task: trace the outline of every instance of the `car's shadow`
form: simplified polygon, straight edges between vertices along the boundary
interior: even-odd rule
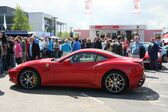
[[[28,94],[32,94],[49,95],[64,95],[72,97],[78,99],[80,97],[87,97],[87,95],[94,97],[101,98],[123,99],[132,100],[141,100],[145,101],[154,100],[158,100],[160,96],[159,95],[158,93],[151,89],[147,87],[142,87],[132,90],[127,90],[126,92],[119,94],[111,94],[104,91],[100,89],[86,89],[76,88],[58,87],[41,87],[37,89],[33,90],[26,90],[19,87],[15,85],[13,86],[11,86],[10,89],[12,89],[12,90]]]
[[[159,77],[153,76],[146,76],[146,78],[155,79],[159,79]]]

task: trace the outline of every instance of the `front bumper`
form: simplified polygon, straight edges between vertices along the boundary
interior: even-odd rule
[[[15,70],[12,70],[8,71],[10,79],[8,79],[12,82],[17,84],[17,71]]]

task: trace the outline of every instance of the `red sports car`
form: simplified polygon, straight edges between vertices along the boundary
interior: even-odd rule
[[[107,51],[96,49],[83,49],[70,53],[70,54],[59,59],[50,58],[37,60],[26,62],[21,64],[16,67],[9,70],[10,81],[11,81],[22,87],[26,89],[32,89],[36,88],[40,86],[69,86],[73,87],[96,88],[102,88],[111,93],[119,93],[129,88],[135,88],[143,85],[145,78],[143,65],[143,61],[140,59],[124,57],[122,57],[113,53]]]

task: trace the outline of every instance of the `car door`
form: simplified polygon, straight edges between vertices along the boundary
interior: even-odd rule
[[[68,64],[64,64],[64,62],[60,63],[60,68],[54,70],[56,75],[55,76],[54,78],[56,83],[71,84],[88,83],[92,81],[96,75],[96,69],[95,65],[99,62],[96,62],[96,59],[97,55],[93,53],[80,53],[76,54],[72,56],[65,60],[70,60],[70,63]]]

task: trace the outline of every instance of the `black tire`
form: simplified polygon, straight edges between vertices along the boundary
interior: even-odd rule
[[[37,71],[36,71],[32,69],[26,69],[22,71],[21,71],[19,75],[18,81],[19,85],[20,86],[25,89],[34,89],[39,87],[40,85],[40,77]]]
[[[162,69],[162,63],[159,63],[159,67],[157,68]]]
[[[165,62],[167,62],[167,58],[165,53],[162,57],[162,61]]]
[[[119,71],[112,71],[108,73],[103,77],[102,84],[103,89],[108,92],[114,94],[122,93],[124,91],[128,88],[128,80],[125,74]]]

